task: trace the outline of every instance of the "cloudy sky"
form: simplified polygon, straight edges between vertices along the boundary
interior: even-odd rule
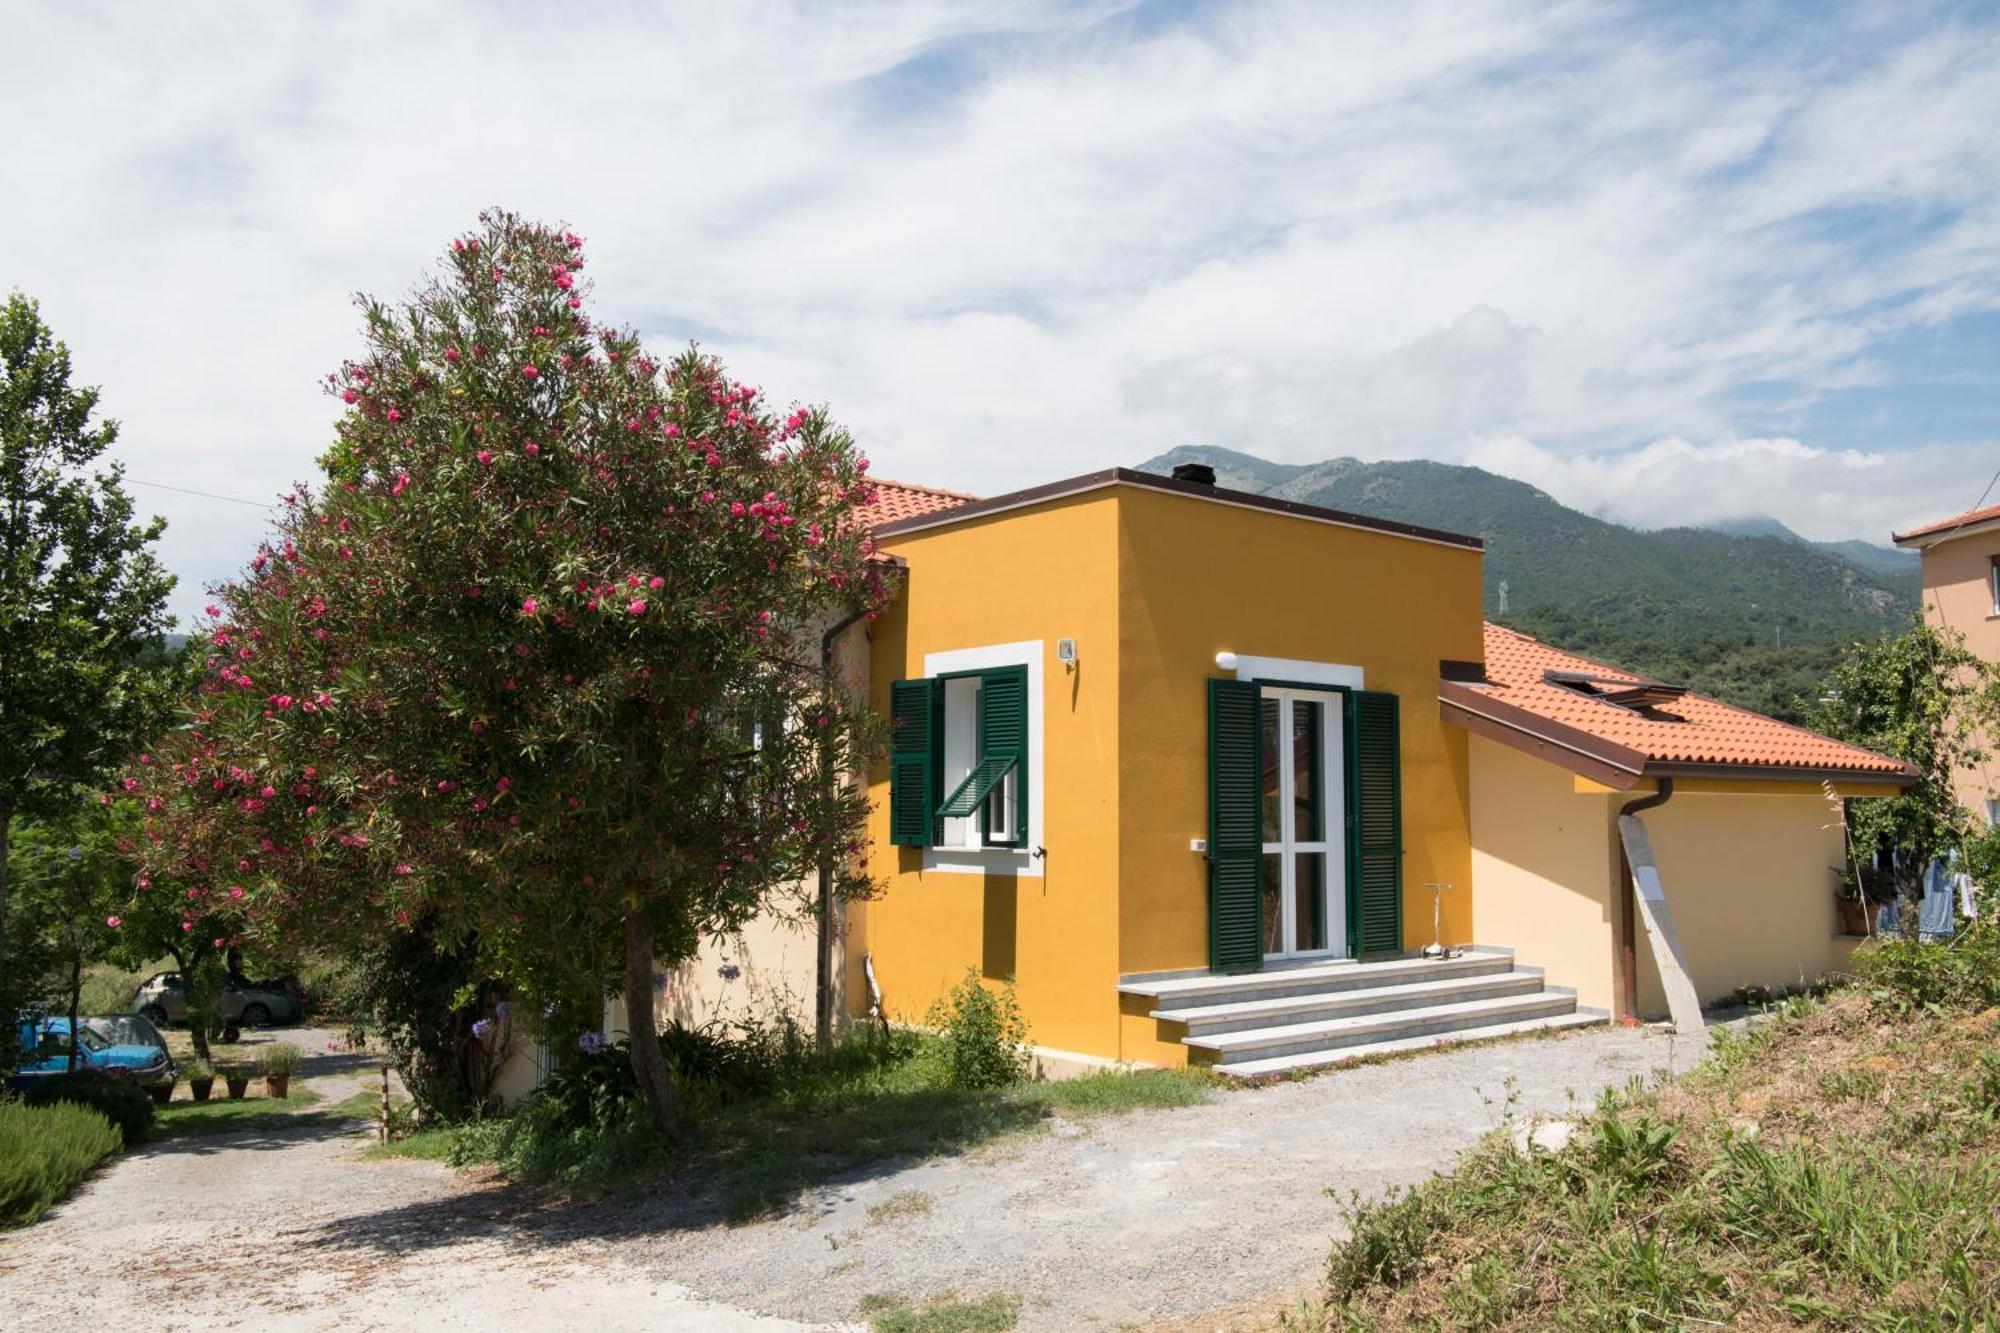
[[[888,475],[989,494],[1200,442],[1297,462],[1341,455],[1469,461],[1534,482],[1568,503],[1642,526],[1770,513],[1815,538],[1865,537],[1971,505],[2000,457],[2000,13],[1974,5],[1832,5],[987,3],[967,4],[460,5],[0,3],[0,286],[32,294],[117,417],[136,496],[167,517],[183,615],[247,556],[265,511],[160,489],[168,485],[261,502],[310,471],[334,415],[317,379],[359,345],[351,293],[402,294],[488,203],[571,225],[588,237],[597,312],[640,328],[661,351],[696,338],[779,400],[829,401]]]

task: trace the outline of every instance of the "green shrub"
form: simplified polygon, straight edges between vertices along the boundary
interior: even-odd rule
[[[537,1095],[526,1100],[505,1123],[493,1155],[503,1173],[510,1178],[595,1192],[657,1167],[665,1147],[642,1098],[631,1097],[605,1103],[603,1116],[579,1125],[569,1118],[562,1103]],[[472,1152],[485,1145],[468,1142],[465,1149]]]
[[[304,1054],[296,1045],[280,1042],[267,1046],[259,1055],[259,1069],[266,1078],[289,1078],[298,1073]]]
[[[65,1101],[45,1106],[31,1106],[22,1101],[0,1100],[0,1228],[30,1224],[69,1194],[94,1167],[120,1148],[120,1131],[97,1110]]]
[[[1983,918],[1949,941],[1929,942],[1887,937],[1856,952],[1853,961],[1855,972],[1868,987],[1871,999],[1876,1005],[1898,1011],[1929,1008],[1985,1008],[2000,1004],[2000,924]]]
[[[142,1140],[154,1121],[154,1105],[144,1091],[129,1081],[93,1071],[58,1076],[41,1083],[26,1094],[23,1100],[32,1107],[44,1107],[59,1103],[75,1104],[95,1110],[122,1133],[124,1145],[132,1145]]]
[[[948,1086],[964,1089],[994,1088],[1022,1081],[1028,1073],[1027,1029],[1011,984],[997,989],[985,986],[975,971],[969,969],[963,979],[930,1008],[925,1022],[945,1035],[945,1081]]]

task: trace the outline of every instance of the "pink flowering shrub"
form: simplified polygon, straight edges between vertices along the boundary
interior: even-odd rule
[[[703,934],[737,927],[785,888],[827,867],[843,894],[867,887],[853,863],[866,801],[847,781],[876,736],[868,716],[820,676],[820,634],[835,618],[879,608],[889,589],[855,512],[873,493],[855,444],[818,409],[778,411],[695,349],[656,362],[629,331],[595,326],[585,314],[582,242],[569,234],[494,212],[452,246],[446,269],[399,306],[365,303],[365,352],[327,380],[343,410],[318,485],[298,487],[242,581],[219,590],[208,633],[209,670],[182,753],[147,776],[151,845],[179,883],[210,874],[246,891],[228,900],[250,928],[305,944],[418,926],[446,941],[476,941],[482,964],[528,999],[572,1000],[693,955]]]

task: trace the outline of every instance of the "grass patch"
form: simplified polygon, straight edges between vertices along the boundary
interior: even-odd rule
[[[1447,1175],[1351,1212],[1351,1238],[1331,1254],[1321,1321],[1325,1328],[1669,1328],[1696,1327],[1989,1328],[2000,1298],[2000,1113],[1992,1049],[2000,1034],[2000,1010],[1887,1009],[1863,987],[1818,1003],[1789,1000],[1747,1036],[1719,1030],[1710,1059],[1682,1079],[1606,1096],[1559,1152],[1518,1148],[1511,1132],[1496,1133]]]
[[[936,1205],[933,1196],[920,1191],[903,1191],[878,1204],[868,1207],[867,1215],[870,1225],[890,1223],[906,1218],[929,1215]]]
[[[948,1294],[933,1298],[921,1307],[913,1306],[904,1296],[879,1294],[862,1297],[857,1312],[869,1320],[873,1333],[1002,1333],[1015,1327],[1018,1318],[1019,1302],[1015,1297],[997,1294],[966,1301]]]
[[[837,1174],[884,1159],[918,1160],[967,1150],[1005,1135],[1040,1130],[1053,1116],[1102,1116],[1137,1109],[1187,1106],[1207,1098],[1215,1085],[1206,1075],[1176,1071],[1102,1072],[1072,1080],[976,1089],[952,1086],[948,1044],[927,1034],[899,1032],[886,1039],[869,1036],[838,1043],[830,1052],[793,1051],[759,1074],[750,1093],[733,1092],[716,1081],[692,1078],[685,1084],[689,1130],[671,1146],[659,1140],[635,1102],[595,1090],[596,1122],[581,1129],[576,1115],[557,1116],[555,1097],[533,1097],[509,1119],[429,1129],[377,1150],[382,1155],[442,1161],[459,1166],[491,1161],[512,1178],[586,1195],[651,1185],[675,1187],[712,1196],[725,1220],[743,1222],[782,1211],[802,1192]]]
[[[293,1085],[289,1099],[276,1099],[254,1094],[238,1101],[219,1094],[205,1103],[178,1099],[157,1108],[150,1140],[160,1141],[245,1132],[289,1129],[319,1123],[332,1124],[346,1118],[336,1113],[338,1108],[322,1111],[313,1109],[323,1100],[319,1094],[301,1085]],[[223,1090],[218,1081],[217,1094]]]
[[[122,1146],[122,1133],[97,1111],[70,1103],[31,1107],[17,1100],[0,1099],[0,1229],[29,1225],[70,1194],[87,1175]]]

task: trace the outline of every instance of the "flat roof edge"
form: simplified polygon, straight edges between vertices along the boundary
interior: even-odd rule
[[[1178,480],[1124,468],[1111,468],[884,524],[872,530],[880,539],[971,520],[1108,487],[1128,485],[1241,508],[1246,508],[1479,552],[1485,549],[1481,538],[1256,494]]]

